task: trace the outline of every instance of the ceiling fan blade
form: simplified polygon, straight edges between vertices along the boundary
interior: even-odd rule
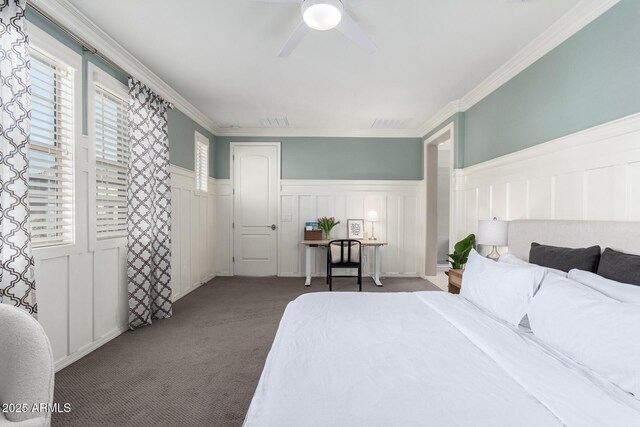
[[[369,52],[372,53],[377,50],[377,46],[361,27],[353,20],[349,14],[345,11],[340,22],[336,28],[339,31],[355,43]]]
[[[351,7],[349,6],[365,3],[369,1],[370,0],[342,0],[342,2],[346,10],[347,9]]]
[[[282,48],[278,56],[282,58],[288,57],[291,53],[299,44],[308,32],[309,32],[310,28],[303,22],[300,23],[293,32],[288,39]]]

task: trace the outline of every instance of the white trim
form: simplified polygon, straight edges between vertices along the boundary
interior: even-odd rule
[[[421,136],[416,129],[325,129],[303,128],[244,128],[236,129],[224,128],[217,131],[216,136],[239,137],[333,137],[356,138],[360,137],[365,138],[417,138]]]
[[[421,136],[425,136],[454,115],[455,114],[464,110],[460,101],[456,100],[449,103],[442,109],[432,117],[419,129],[419,133]]]
[[[88,158],[88,186],[87,190],[88,194],[88,225],[89,234],[88,239],[90,252],[124,246],[127,242],[127,237],[123,236],[101,239],[97,238],[96,192],[96,146],[95,111],[93,107],[95,103],[95,87],[96,83],[104,87],[118,96],[128,100],[128,91],[125,85],[90,62],[87,65],[87,132],[88,144],[87,148]]]
[[[352,194],[360,192],[394,192],[399,193],[403,192],[414,193],[416,187],[422,184],[423,180],[316,180],[304,180],[284,179],[280,181],[281,187],[281,196],[290,195],[297,195],[302,191],[306,194],[327,194],[328,192],[332,194]]]
[[[98,339],[74,353],[57,361],[55,364],[55,373],[77,361],[83,357],[99,348],[120,335],[125,332],[128,328],[127,326],[121,326],[104,335]]]
[[[430,242],[426,241],[426,232],[429,214],[435,214],[437,217],[437,212],[430,212],[431,202],[426,198],[427,180],[427,146],[432,144],[447,133],[449,133],[449,139],[443,142],[450,142],[451,146],[450,163],[450,181],[449,220],[449,249],[452,250],[455,239],[453,224],[455,220],[454,211],[455,213],[455,205],[453,200],[455,180],[455,161],[456,155],[455,132],[455,127],[453,121],[435,133],[428,138],[424,140],[423,151],[424,189],[423,187],[425,206],[425,210],[423,230],[423,234],[421,240],[425,246],[425,262],[426,260],[427,246]],[[426,262],[422,273],[426,274]]]
[[[194,171],[174,164],[170,164],[169,167],[170,173],[179,175],[192,179],[194,179],[195,175]]]
[[[557,21],[504,64],[458,101],[454,101],[450,103],[424,123],[420,128],[420,135],[427,134],[456,112],[465,111],[473,106],[565,41],[604,13],[621,0],[583,0],[565,14]]]
[[[79,228],[83,219],[81,212],[82,197],[77,191],[77,182],[78,172],[84,167],[82,155],[86,140],[82,132],[82,57],[77,53],[39,28],[32,26],[29,30],[29,47],[60,61],[73,69],[73,115],[74,136],[72,144],[73,171],[72,176],[73,202],[72,243],[34,248],[33,255],[35,259],[44,259],[75,254],[84,252],[80,240]]]
[[[640,113],[553,140],[476,165],[457,170],[455,174],[454,200],[458,214],[454,225],[458,239],[477,230],[478,220],[496,216],[510,221],[523,219],[562,220],[640,221],[640,199],[634,190],[640,174],[640,151],[637,146],[640,135]]]
[[[597,142],[636,132],[640,129],[640,113],[632,115],[590,128],[562,137],[536,145],[477,164],[461,169],[459,175],[468,175],[530,159],[545,155],[549,155],[575,147]]]
[[[263,147],[268,146],[275,147],[277,151],[276,157],[277,163],[277,185],[276,196],[277,211],[276,250],[276,259],[277,275],[280,275],[279,251],[281,238],[281,181],[281,142],[230,142],[230,178],[229,180],[232,192],[231,197],[231,221],[235,222],[235,209],[234,180],[234,151],[235,147]],[[235,237],[234,229],[229,223],[230,237],[230,256],[233,260],[235,247],[234,243]],[[234,266],[234,262],[231,262],[230,270],[231,276],[235,275]]]
[[[449,123],[449,124],[445,126],[441,129],[426,139],[424,141],[425,146],[431,144],[439,138],[446,134],[448,132],[450,132],[450,136],[449,140],[453,141],[454,127],[453,123]]]
[[[206,195],[209,191],[209,184],[208,179],[210,178],[209,173],[211,169],[210,161],[211,147],[209,139],[196,130],[194,133],[194,170],[193,172],[195,189],[196,193],[202,195]],[[200,189],[197,184],[198,178],[198,143],[206,144],[207,148],[207,162],[206,175],[207,179],[206,184],[207,188],[204,190]]]
[[[59,360],[55,364],[55,373],[66,367],[79,360],[90,353],[96,350],[125,332],[129,329],[127,325],[124,325],[116,328],[94,341],[70,355]],[[204,282],[195,286],[183,293],[179,294],[173,296],[173,301],[174,303],[181,298],[192,292],[200,287],[205,283],[216,277],[213,275],[205,280]]]
[[[91,45],[134,77],[142,81],[150,88],[168,101],[172,103],[193,120],[214,134],[218,132],[215,124],[206,115],[201,112],[181,95],[95,24],[67,0],[28,0],[66,28]],[[28,30],[31,34],[35,28],[33,24]]]

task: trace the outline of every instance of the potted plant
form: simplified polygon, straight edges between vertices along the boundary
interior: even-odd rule
[[[318,225],[320,229],[324,231],[326,240],[331,240],[331,236],[330,235],[333,228],[340,223],[340,221],[336,221],[334,217],[321,217],[323,218],[318,218]]]
[[[453,270],[462,270],[467,262],[470,251],[475,247],[476,241],[476,236],[473,234],[471,234],[466,237],[454,245],[454,249],[453,253],[448,255],[450,259],[449,260],[451,267],[450,271]],[[449,276],[449,271],[445,273]]]

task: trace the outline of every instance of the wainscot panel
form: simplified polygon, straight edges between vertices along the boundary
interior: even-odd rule
[[[68,250],[64,248],[34,250],[35,270],[39,311],[39,321],[43,326],[51,342],[57,371],[70,364],[114,338],[126,330],[128,311],[126,271],[126,238],[117,238],[91,243],[87,224],[94,220],[94,209],[88,209],[88,191],[94,187],[86,182],[92,174],[78,173],[76,187],[76,204],[82,207],[81,211],[88,212],[88,218],[78,218],[76,225],[76,244]],[[195,177],[193,172],[171,165],[172,196],[172,279],[173,299],[177,300],[214,277],[215,273],[214,251],[216,211],[214,192],[215,182],[211,178],[208,194],[195,191]],[[88,166],[81,162],[79,172]]]
[[[455,223],[455,235],[459,238],[476,231],[478,220],[496,217],[507,220],[528,219],[597,220],[640,221],[640,198],[638,190],[640,179],[640,113],[485,162],[456,171],[454,195]]]

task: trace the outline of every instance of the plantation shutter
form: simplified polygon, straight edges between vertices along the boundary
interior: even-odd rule
[[[31,54],[31,100],[32,110],[29,152],[29,206],[31,218],[32,247],[41,247],[73,243],[73,177],[74,105],[73,70],[63,64],[32,49]]]
[[[128,101],[112,93],[98,84],[95,84],[95,133],[96,155],[96,231],[98,239],[103,239],[126,236],[127,230],[127,172],[129,156],[128,122],[127,115]]]
[[[208,168],[209,154],[209,146],[208,142],[196,138],[196,189],[200,191],[207,192],[208,190],[208,178],[209,172]]]

